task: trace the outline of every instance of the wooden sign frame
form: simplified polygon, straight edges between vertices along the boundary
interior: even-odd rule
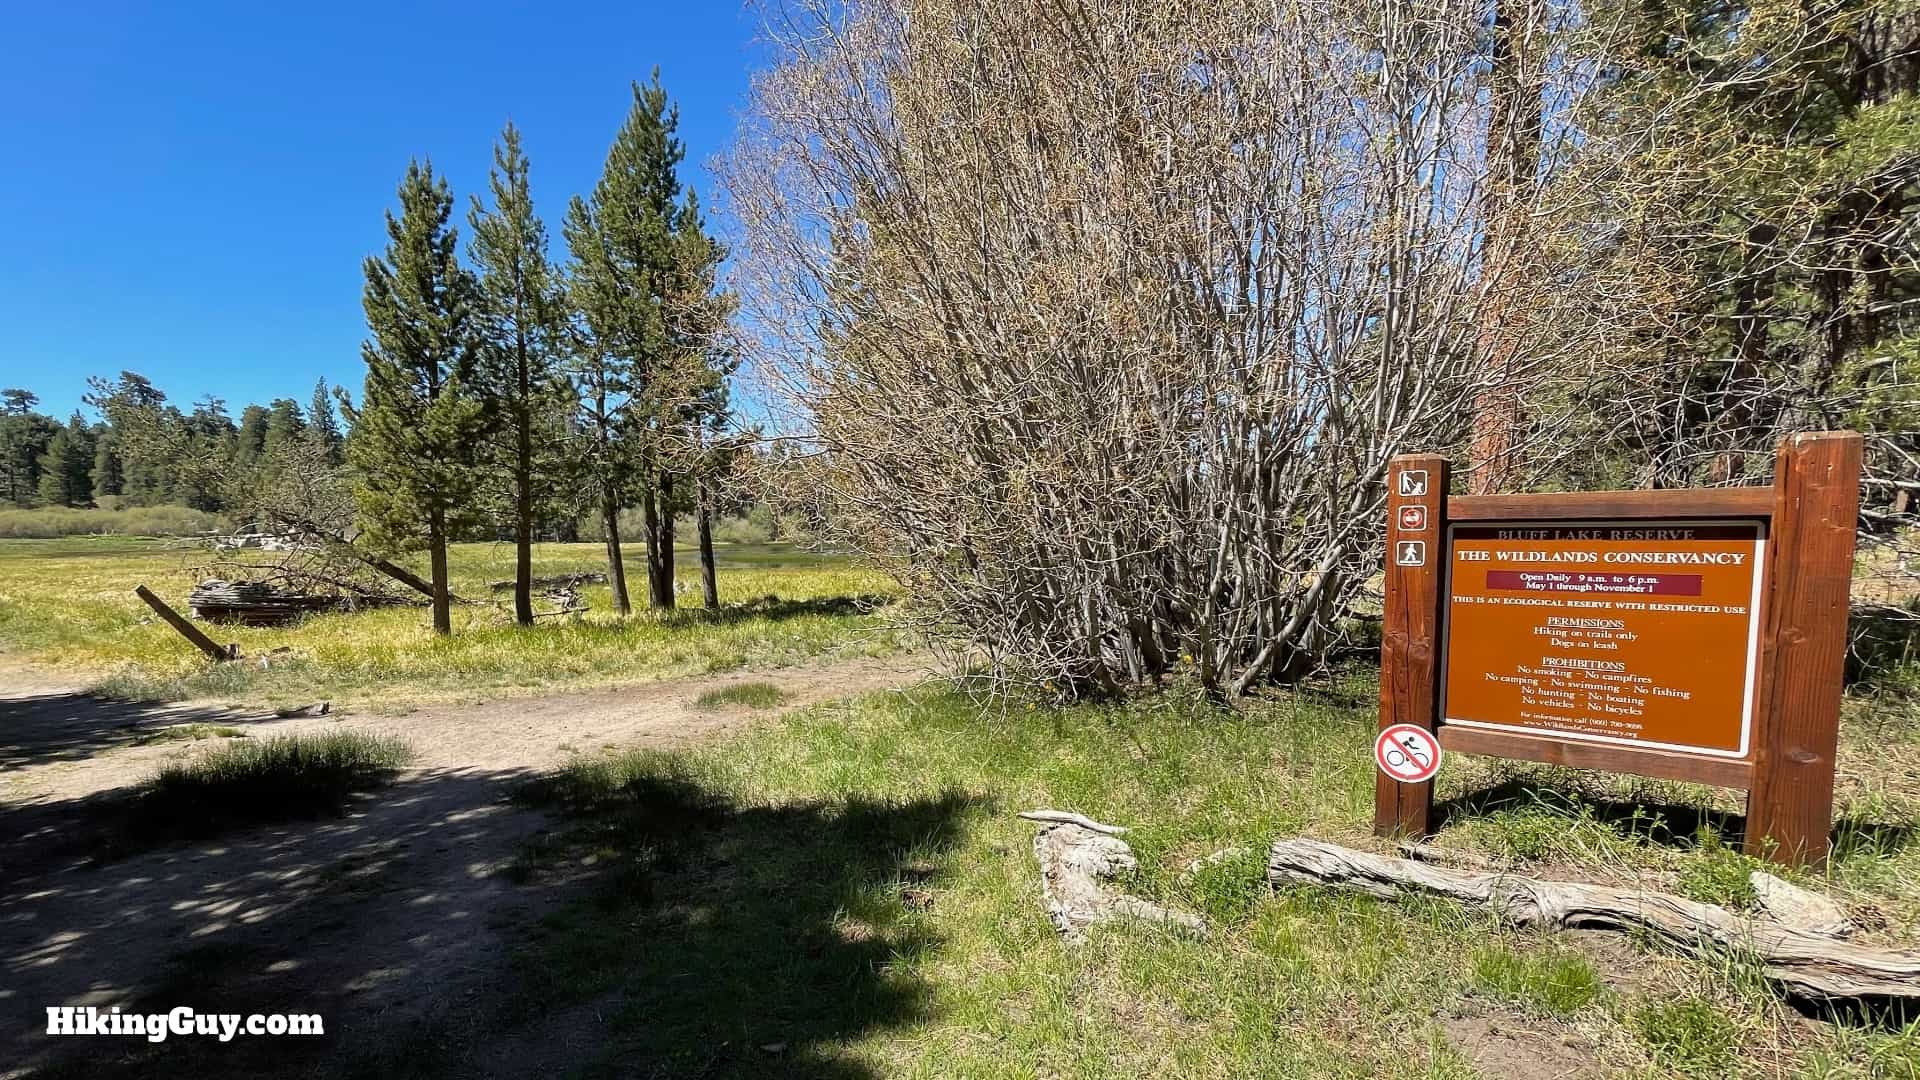
[[[1379,727],[1406,722],[1434,732],[1444,750],[1696,782],[1749,792],[1744,847],[1751,854],[1790,864],[1823,865],[1828,849],[1862,448],[1858,433],[1834,432],[1792,435],[1779,446],[1774,484],[1766,487],[1450,496],[1448,460],[1435,454],[1392,458],[1387,471],[1387,533]],[[1448,525],[1458,523],[1633,522],[1664,519],[1763,521],[1766,531],[1756,695],[1750,744],[1742,757],[1717,756],[1444,724],[1440,711],[1443,665],[1443,616],[1449,588]],[[1375,831],[1383,835],[1425,836],[1432,828],[1433,782],[1401,783],[1381,774],[1376,777]]]

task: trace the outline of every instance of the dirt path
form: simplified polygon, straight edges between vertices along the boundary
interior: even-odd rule
[[[672,747],[718,735],[776,711],[694,710],[699,693],[747,681],[773,682],[790,695],[785,709],[921,680],[926,670],[911,657],[736,674],[606,691],[423,709],[404,716],[271,717],[219,709],[126,705],[79,696],[70,689],[9,678],[0,690],[0,1077],[42,1062],[55,1052],[94,1056],[126,1051],[125,1040],[48,1040],[44,1007],[65,1003],[252,1012],[320,1012],[347,1045],[455,1011],[501,974],[516,936],[559,898],[541,887],[515,885],[499,872],[524,842],[550,824],[544,816],[505,801],[513,785],[578,753],[616,746]],[[137,743],[157,726],[194,722],[232,725],[251,734],[356,729],[404,736],[420,757],[395,783],[336,819],[263,828],[208,844],[162,849],[103,865],[91,863],[75,837],[91,806],[147,775],[164,759],[213,744]]]

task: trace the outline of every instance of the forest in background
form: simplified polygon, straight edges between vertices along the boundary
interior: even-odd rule
[[[698,542],[706,607],[719,605],[713,551],[715,518],[750,510],[731,479],[747,444],[734,425],[728,384],[736,364],[724,333],[733,301],[716,283],[725,250],[708,232],[698,197],[679,182],[678,114],[656,73],[649,84],[634,83],[631,106],[593,191],[570,200],[564,219],[565,261],[556,260],[530,193],[530,165],[511,122],[497,140],[487,196],[469,202],[464,243],[453,194],[428,159],[409,163],[386,221],[387,247],[365,261],[366,379],[358,395],[319,383],[306,404],[288,399],[244,406],[237,419],[213,396],[183,408],[136,371],[91,380],[86,402],[102,419],[90,424],[77,412],[66,425],[35,411],[32,392],[12,387],[0,402],[3,499],[17,507],[181,507],[285,538],[294,554],[272,569],[274,584],[379,597],[394,581],[431,599],[436,631],[450,631],[447,544],[483,536],[515,542],[515,621],[532,624],[531,546],[537,539],[593,539],[605,544],[614,609],[630,612],[622,545],[636,525],[646,548],[648,606],[674,607],[677,520],[690,519]],[[402,570],[388,556],[419,549],[428,553],[429,579]],[[200,524],[148,514],[144,523]]]
[[[1903,0],[1587,3],[1546,0],[1219,5],[1204,12],[1017,0],[985,10],[945,0],[770,4],[770,58],[720,176],[732,227],[723,248],[678,180],[677,118],[659,82],[639,86],[599,185],[570,201],[553,244],[529,200],[516,131],[503,131],[490,190],[458,229],[453,195],[424,161],[407,170],[384,252],[367,262],[364,390],[247,407],[235,421],[214,401],[178,407],[135,376],[96,386],[104,424],[61,423],[7,399],[7,496],[45,505],[153,498],[314,535],[360,562],[472,535],[589,535],[607,545],[616,609],[630,610],[620,549],[637,531],[647,551],[647,603],[671,607],[677,519],[708,535],[715,514],[751,501],[868,556],[904,585],[919,629],[990,660],[991,678],[1066,697],[1109,695],[1189,669],[1215,694],[1301,677],[1349,645],[1381,559],[1384,466],[1398,452],[1449,453],[1462,491],[1654,488],[1765,482],[1782,436],[1849,427],[1867,436],[1859,536],[1878,614],[1912,615],[1920,503],[1920,19]],[[780,439],[759,439],[732,414],[734,368],[750,361]]]

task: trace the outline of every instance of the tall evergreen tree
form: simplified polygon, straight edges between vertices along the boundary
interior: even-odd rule
[[[239,436],[238,428],[228,413],[223,399],[209,395],[195,402],[194,410],[178,425],[184,434],[183,445],[164,463],[171,474],[171,496],[196,510],[225,511],[231,504],[230,493],[235,480],[232,464]]]
[[[262,440],[262,449],[265,457],[271,458],[277,449],[298,439],[305,433],[307,422],[300,405],[290,398],[276,398],[266,408],[266,422]]]
[[[95,450],[92,431],[77,411],[65,427],[58,430],[51,439],[41,459],[39,490],[41,501],[47,505],[77,507],[89,505],[92,498],[92,469]]]
[[[38,397],[25,389],[10,388],[0,392],[0,499],[18,506],[31,505],[38,497],[41,459],[58,429],[54,421],[34,410]]]
[[[631,363],[612,350],[607,335],[595,332],[595,319],[587,314],[591,303],[588,280],[612,276],[594,213],[586,201],[577,196],[572,199],[564,229],[574,261],[568,280],[571,371],[578,408],[576,423],[584,436],[578,460],[600,515],[612,603],[617,615],[627,616],[632,608],[625,576],[619,513],[627,501],[632,456],[630,435],[634,427],[625,408],[631,392]]]
[[[267,439],[268,411],[265,407],[257,404],[250,404],[243,408],[239,421],[233,455],[234,465],[243,470],[251,469],[260,463],[265,456]]]
[[[166,403],[166,395],[140,374],[123,370],[116,381],[99,377],[89,378],[89,390],[82,400],[100,411],[109,429],[107,439],[121,464],[121,493],[129,505],[151,505],[180,497],[180,493],[206,486],[198,477],[215,469],[216,463],[197,459],[193,435],[183,414]]]
[[[1628,29],[1592,95],[1592,146],[1637,146],[1630,156],[1599,150],[1610,177],[1603,220],[1619,220],[1621,235],[1646,239],[1622,254],[1644,276],[1658,324],[1654,362],[1658,371],[1634,397],[1648,404],[1621,439],[1652,487],[1731,482],[1770,463],[1778,432],[1847,427],[1867,432],[1867,471],[1882,480],[1863,491],[1862,520],[1890,523],[1914,511],[1913,463],[1920,454],[1920,402],[1909,373],[1920,350],[1920,110],[1920,17],[1902,0],[1862,0],[1811,6],[1783,0],[1680,0],[1656,5],[1611,0],[1592,9],[1591,20]]]
[[[344,462],[344,441],[340,431],[333,400],[326,381],[323,377],[317,383],[308,411],[308,434],[319,446],[325,463],[334,467]]]
[[[371,336],[361,347],[367,371],[360,407],[352,412],[348,456],[361,481],[357,495],[363,517],[376,538],[395,544],[425,544],[430,556],[434,631],[442,635],[451,632],[447,555],[448,536],[470,510],[476,485],[475,450],[485,432],[485,411],[472,390],[476,363],[473,311],[476,284],[457,259],[457,231],[448,224],[454,200],[444,180],[435,176],[430,165],[413,162],[399,187],[400,214],[386,213],[389,241],[383,256],[366,259],[363,303]]]
[[[636,492],[646,526],[650,606],[673,607],[673,545],[674,477],[667,451],[680,434],[689,382],[669,339],[662,301],[675,275],[674,221],[679,193],[677,167],[684,157],[684,145],[677,136],[678,110],[670,102],[656,71],[650,84],[632,86],[633,102],[590,199],[573,201],[565,230],[573,256],[573,296],[585,329],[582,399],[587,405],[589,429],[600,432],[609,457],[619,448],[627,451],[640,484]],[[601,461],[602,512],[610,540],[610,561],[617,560],[617,512],[625,491],[613,475],[621,466]],[[599,418],[610,395],[622,396],[620,422]]]
[[[479,269],[479,312],[489,397],[496,414],[500,438],[496,451],[508,482],[516,550],[514,601],[516,623],[533,625],[531,549],[540,494],[561,474],[563,459],[559,454],[570,391],[559,365],[557,335],[564,314],[558,280],[548,261],[546,229],[534,211],[529,186],[529,167],[516,126],[508,122],[495,149],[490,181],[493,205],[491,212],[476,198],[470,214],[473,259]]]
[[[125,487],[124,465],[110,425],[102,423],[96,430],[95,453],[93,468],[92,493],[96,503],[105,498],[123,496]]]

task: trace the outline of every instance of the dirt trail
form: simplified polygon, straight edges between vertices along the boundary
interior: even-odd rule
[[[128,705],[79,696],[70,688],[0,679],[0,1063],[0,1076],[42,1062],[54,1051],[92,1056],[126,1051],[123,1040],[50,1041],[44,1034],[46,1005],[193,1006],[201,1010],[320,1012],[348,1044],[456,1009],[499,976],[517,935],[558,898],[538,887],[515,885],[499,872],[525,841],[550,824],[545,816],[507,802],[512,786],[579,753],[597,753],[606,746],[682,746],[777,714],[777,710],[694,710],[699,693],[743,682],[773,682],[789,695],[784,709],[920,681],[927,672],[917,658],[893,658],[662,682],[625,689],[422,709],[403,716],[340,715],[283,719],[222,709]],[[418,750],[418,761],[393,784],[338,818],[261,828],[210,843],[162,849],[100,866],[72,840],[92,804],[141,779],[168,756],[199,752],[214,742],[136,744],[157,726],[189,722],[228,724],[253,734],[352,729],[402,735]]]

